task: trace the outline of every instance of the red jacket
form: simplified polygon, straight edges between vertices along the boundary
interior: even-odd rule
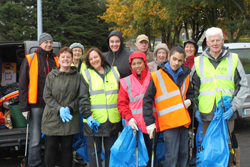
[[[140,52],[134,52],[129,58],[129,66],[132,72],[131,76],[132,74],[143,86],[143,83],[146,77],[149,73],[148,72],[148,66],[146,60],[146,56],[144,53]],[[129,101],[129,97],[128,93],[121,84],[120,86],[120,90],[119,90],[117,106],[122,118],[128,121],[133,117],[132,113],[129,107],[130,102]],[[131,69],[131,63],[133,58],[141,58],[144,60],[146,68],[142,70],[140,77],[140,80],[138,77],[136,73],[136,72]],[[156,121],[157,131],[158,129],[158,121]],[[146,133],[145,130],[145,126],[144,129],[144,133]],[[123,79],[125,79],[124,77]],[[132,82],[131,84],[133,84]],[[142,128],[141,126],[140,128]],[[143,117],[142,118],[143,120]],[[144,123],[144,120],[143,121]]]

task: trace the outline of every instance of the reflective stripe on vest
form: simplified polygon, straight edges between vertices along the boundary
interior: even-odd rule
[[[28,95],[28,103],[31,104],[35,104],[37,103],[37,99],[38,81],[38,70],[39,66],[37,54],[35,51],[34,53],[27,55],[26,56],[29,67],[29,78]],[[59,65],[57,57],[54,57],[54,58],[56,65],[56,66],[60,66]]]
[[[154,83],[154,84],[156,88],[155,101],[156,109],[160,128],[160,132],[165,130],[170,129],[177,127],[182,126],[188,127],[191,121],[189,114],[185,107],[183,103],[183,96],[182,96],[179,88],[165,72],[161,69],[157,71],[152,73],[151,72]],[[183,82],[182,89],[187,90],[189,86],[189,74],[186,81],[187,82]],[[186,94],[186,90],[182,92]]]
[[[107,121],[108,118],[111,123],[116,123],[120,121],[121,119],[120,114],[117,108],[118,89],[119,77],[120,77],[116,67],[111,67],[111,69],[105,76],[104,80],[92,69],[85,69],[83,73],[83,76],[85,80],[88,84],[89,86],[89,90],[91,106],[91,110],[93,114],[94,119],[98,120],[101,124]],[[83,121],[86,122],[85,118]]]
[[[235,91],[235,89],[234,76],[237,65],[238,59],[238,55],[236,54],[229,53],[229,56],[221,61],[217,67],[216,70],[208,58],[204,56],[202,56],[195,58],[195,66],[197,74],[197,75],[200,79],[200,83],[199,96],[198,98],[199,102],[199,111],[203,113],[209,113],[213,110],[214,102],[216,102],[216,107],[220,98],[220,92],[221,90],[223,96],[228,96],[232,97]]]

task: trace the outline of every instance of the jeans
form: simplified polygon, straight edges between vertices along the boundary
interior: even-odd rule
[[[105,153],[105,167],[109,167],[110,153],[110,149],[118,137],[118,134],[107,137],[98,137],[88,136],[86,137],[87,139],[89,155],[89,166],[92,167],[97,167],[96,160],[95,150],[94,145],[94,139],[96,142],[96,146],[98,159],[99,167],[102,167],[101,155],[102,147],[102,138],[103,138]]]
[[[170,129],[163,131],[163,135],[165,140],[165,147],[164,154],[165,156],[164,167],[186,167],[187,162],[188,158],[188,129],[182,126],[183,127],[179,127],[171,129]]]
[[[29,167],[41,167],[42,165],[41,145],[41,124],[44,108],[31,108],[31,111],[29,121],[29,144],[28,161]]]
[[[57,152],[59,144],[60,142],[61,144],[62,151],[61,154],[61,167],[71,167],[72,165],[73,155],[72,151],[73,135],[70,135],[66,136],[46,136],[47,138],[47,142],[45,156],[45,163],[46,167],[55,167],[56,160],[57,156]]]

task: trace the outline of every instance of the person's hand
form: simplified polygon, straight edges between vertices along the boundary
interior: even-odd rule
[[[63,122],[67,121],[68,123],[71,119],[72,121],[73,116],[70,114],[69,110],[65,109],[67,108],[61,107],[60,110],[60,116]]]
[[[196,110],[195,115],[196,118],[199,123],[203,124],[200,114],[199,110]]]
[[[184,101],[185,107],[187,110],[188,108],[191,104],[191,101],[192,100],[188,99]]]
[[[223,119],[228,120],[230,119],[234,112],[235,111],[231,108],[229,109],[225,112],[222,114]]]
[[[128,123],[131,128],[137,130],[138,132],[138,128],[136,120],[133,118],[132,117],[129,121],[129,123]]]
[[[90,115],[87,119],[87,123],[90,128],[95,132],[93,133],[98,132],[98,128],[100,125],[99,121],[93,120],[95,119],[91,116]]]
[[[154,134],[153,134],[155,129],[156,129],[155,123],[152,124],[146,127],[148,135],[149,135],[150,139],[152,139]]]
[[[22,114],[27,121],[28,112],[30,111],[25,111],[23,112],[22,113]]]
[[[68,119],[72,120],[73,116],[70,114],[70,110],[68,106],[66,107],[65,108],[65,112],[67,113],[66,116]]]

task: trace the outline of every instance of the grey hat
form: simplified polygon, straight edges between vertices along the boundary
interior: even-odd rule
[[[72,44],[71,44],[69,48],[72,49],[76,47],[78,47],[82,49],[82,54],[84,51],[84,46],[80,43],[74,43]]]
[[[53,41],[53,39],[51,35],[47,33],[42,33],[39,38],[39,45],[43,42],[47,40],[49,40]]]

